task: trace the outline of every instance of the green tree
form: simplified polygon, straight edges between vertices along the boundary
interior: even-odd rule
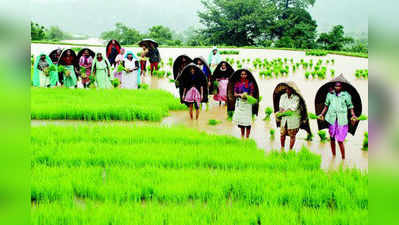
[[[285,47],[294,48],[309,49],[315,47],[315,42],[317,30],[317,25],[316,21],[312,19],[311,15],[305,9],[297,8],[290,8],[282,11],[280,18],[271,29],[272,36],[279,39],[276,43],[276,47]]]
[[[326,33],[321,33],[317,41],[318,44],[320,44],[320,47],[329,50],[334,50],[338,51],[343,50],[344,46],[347,44],[353,43],[354,42],[353,38],[349,37],[345,37],[344,28],[342,25],[335,25],[330,32]]]
[[[142,36],[139,31],[133,28],[130,28],[125,25],[121,23],[116,23],[115,28],[115,29],[110,31],[104,32],[101,34],[101,38],[106,40],[110,40],[114,39],[119,41],[121,45],[129,45],[138,43],[141,40]]]
[[[157,25],[150,28],[148,33],[147,36],[152,39],[153,39],[159,43],[160,44],[167,44],[173,42],[174,42],[172,37],[173,35],[172,31],[167,27],[165,27],[161,25]]]
[[[280,8],[282,9],[295,8],[307,9],[309,7],[314,5],[316,0],[272,0],[272,2]]]
[[[46,37],[46,29],[45,27],[40,25],[37,23],[31,22],[31,40],[44,40]]]
[[[47,38],[48,40],[52,40],[56,41],[61,40],[65,38],[65,35],[63,31],[57,26],[51,26],[48,31],[47,34]]]
[[[276,16],[276,6],[268,0],[202,0],[201,2],[205,10],[198,12],[201,23],[206,27],[201,31],[207,38],[211,44],[217,45],[221,44],[239,46],[246,46],[255,45],[258,37],[263,34],[266,38],[268,35],[264,32],[268,32],[268,27],[272,25]]]

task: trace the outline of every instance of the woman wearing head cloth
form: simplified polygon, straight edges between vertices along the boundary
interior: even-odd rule
[[[208,57],[208,62],[212,73],[214,71],[217,66],[222,60],[219,52],[217,48],[218,47],[214,47],[210,53]]]
[[[34,64],[33,85],[33,86],[38,87],[53,87],[57,85],[58,80],[58,76],[56,68],[53,64],[51,60],[47,55],[42,53],[36,59]]]
[[[77,86],[77,79],[75,71],[75,57],[77,57],[73,55],[70,49],[68,49],[65,54],[65,56],[61,56],[63,61],[65,64],[65,71],[63,74],[63,85],[68,88],[75,88],[73,87]]]
[[[120,48],[118,44],[115,40],[112,40],[109,45],[107,49],[107,54],[109,58],[110,66],[114,66],[116,62],[115,61],[116,58],[120,51]]]
[[[140,84],[140,72],[139,61],[137,57],[130,51],[128,51],[125,56],[125,58],[123,62],[123,64],[126,70],[127,71],[123,72],[122,79],[122,83],[121,87],[123,88],[130,89],[137,89],[139,84]]]
[[[117,78],[120,82],[121,84],[122,82],[122,76],[123,72],[117,72],[117,69],[120,64],[123,63],[125,54],[125,50],[123,47],[120,51],[120,53],[116,56],[115,61],[115,67],[114,74],[114,78]]]
[[[107,59],[103,57],[102,53],[97,53],[92,67],[92,74],[95,75],[97,88],[102,88],[102,89],[106,88],[108,89],[112,88],[112,85],[109,78],[111,74],[110,69],[110,64]]]
[[[79,60],[79,64],[80,66],[85,68],[85,74],[81,74],[82,78],[82,83],[85,88],[87,88],[90,82],[91,69],[92,67],[93,59],[89,52],[89,50],[85,50]]]
[[[352,96],[346,91],[342,91],[342,82],[336,82],[333,90],[327,94],[325,105],[323,110],[319,116],[320,120],[324,120],[329,123],[329,127],[330,141],[332,153],[335,158],[336,154],[336,141],[338,142],[341,153],[342,159],[345,159],[345,153],[344,142],[346,138],[348,131],[348,109],[351,114],[351,122],[355,123],[357,120],[352,102]]]

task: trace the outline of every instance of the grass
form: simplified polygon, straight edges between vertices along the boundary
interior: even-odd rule
[[[304,53],[308,56],[325,56],[329,53],[328,52],[324,50],[315,49],[313,50],[308,50]]]
[[[208,125],[214,126],[219,124],[222,123],[220,120],[211,119],[208,121]]]
[[[38,126],[31,129],[32,160],[31,165],[31,198],[32,204],[31,219],[33,224],[267,224],[341,224],[342,220],[349,224],[368,224],[368,173],[353,169],[326,172],[320,169],[321,158],[304,148],[299,152],[280,153],[276,152],[265,153],[256,147],[255,141],[242,141],[234,137],[211,135],[190,129],[173,127],[172,128],[85,125],[80,127],[66,126]]]
[[[327,133],[325,130],[321,130],[319,131],[318,132],[318,136],[320,137],[320,141],[321,143],[325,143],[327,140],[328,142]]]
[[[186,107],[180,104],[179,100],[169,93],[161,90],[129,90],[117,89],[107,90],[85,89],[69,89],[63,88],[53,89],[31,88],[31,119],[38,120],[85,120],[89,121],[108,120],[123,120],[128,121],[135,120],[158,121],[167,116],[170,110],[184,110]]]

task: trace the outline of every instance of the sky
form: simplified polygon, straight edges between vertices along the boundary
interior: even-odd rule
[[[64,31],[76,34],[82,34],[97,37],[104,31],[112,30],[116,22],[121,22],[142,32],[146,32],[151,26],[158,25],[162,25],[167,26],[178,32],[182,32],[191,26],[199,27],[199,20],[197,13],[202,7],[200,0],[111,0],[107,1],[101,0],[31,0],[30,11],[31,9],[31,20],[47,27],[54,25],[58,26]],[[309,10],[313,17],[319,25],[318,30],[324,32],[331,29],[333,25],[340,24],[344,25],[346,32],[358,33],[368,31],[368,8],[363,0],[316,0],[316,4]]]

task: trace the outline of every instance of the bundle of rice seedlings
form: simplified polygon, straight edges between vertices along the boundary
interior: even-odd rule
[[[69,77],[71,73],[71,71],[67,70],[65,72],[66,77]]]
[[[175,80],[173,79],[169,79],[170,84],[171,83],[175,83]]]
[[[147,90],[149,87],[149,85],[147,84],[139,84],[138,87],[140,89]]]
[[[335,75],[335,70],[333,69],[329,70],[331,71],[331,77],[334,77]]]
[[[362,145],[362,150],[367,151],[368,151],[368,132],[365,132],[364,135],[364,137]]]
[[[119,64],[117,68],[117,72],[121,72],[126,71],[126,68],[121,64]]]
[[[308,134],[305,140],[308,141],[313,141],[313,136],[314,138],[313,134],[308,133]]]
[[[244,93],[243,98],[248,100],[246,101],[250,104],[254,104],[258,103],[258,100],[250,95],[249,95],[246,93]]]
[[[309,79],[310,76],[310,72],[308,71],[306,72],[305,73],[305,78],[308,79]]]
[[[269,134],[270,134],[270,138],[273,139],[275,138],[275,129],[271,128],[273,129],[270,129]]]
[[[276,113],[276,117],[279,118],[287,116],[292,116],[298,114],[297,112],[289,110],[288,110],[284,112],[278,112]]]
[[[120,83],[119,79],[115,78],[117,79],[113,79],[112,82],[112,83],[114,87],[115,88],[119,87]]]
[[[82,78],[87,78],[86,69],[86,68],[81,66],[80,69],[80,73]]]
[[[234,113],[234,111],[228,111],[227,113],[228,115],[227,120],[231,121]]]
[[[266,121],[270,121],[272,113],[273,113],[273,109],[270,107],[266,107],[265,112],[265,116],[264,120]]]
[[[317,132],[319,133],[318,134],[320,138],[320,141],[323,143],[327,141],[327,134],[325,130],[321,130]]]
[[[368,120],[368,116],[364,115],[359,116],[356,120],[359,121],[363,121]]]
[[[213,119],[211,119],[208,121],[208,125],[214,126],[219,124],[222,123],[221,121]]]
[[[319,117],[313,113],[308,113],[308,118],[312,120],[316,120],[320,118]]]
[[[61,65],[59,65],[58,68],[58,72],[62,73],[65,72],[65,67]]]
[[[52,72],[57,71],[57,67],[53,64],[50,66],[49,67],[49,72]]]

